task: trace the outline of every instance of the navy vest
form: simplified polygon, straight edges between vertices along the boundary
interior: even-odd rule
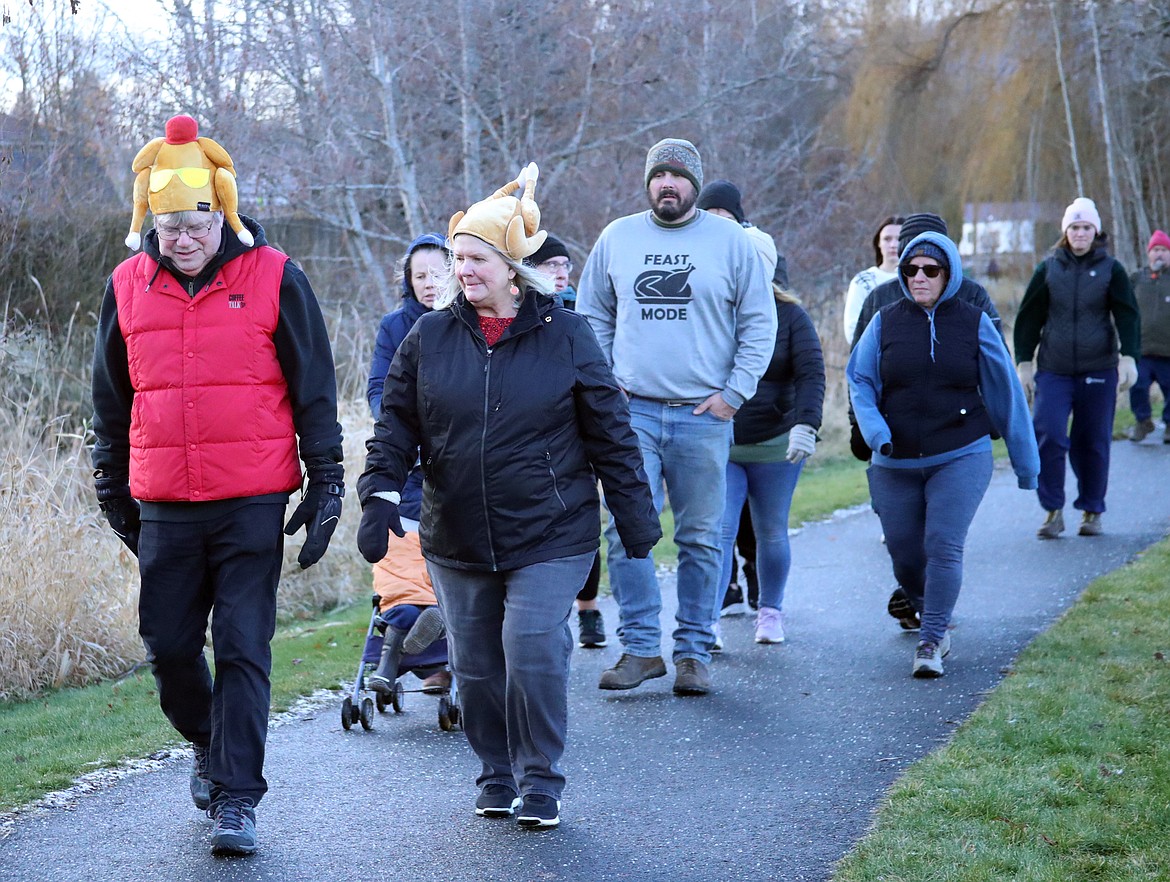
[[[1048,314],[1042,332],[1037,358],[1038,369],[1064,375],[1073,375],[1107,370],[1117,365],[1119,348],[1111,317],[1109,292],[1114,260],[1102,246],[1095,246],[1093,251],[1080,259],[1075,258],[1065,249],[1058,247],[1046,261],[1046,283],[1049,294]]]
[[[893,459],[909,459],[932,456],[966,446],[993,431],[979,389],[979,327],[983,312],[968,303],[952,298],[940,304],[935,311],[934,361],[931,357],[930,321],[924,310],[905,298],[881,309],[881,368],[882,394],[880,409],[892,432]]]

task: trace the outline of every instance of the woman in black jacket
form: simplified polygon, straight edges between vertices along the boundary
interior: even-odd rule
[[[784,642],[781,608],[791,561],[788,533],[788,519],[792,496],[805,458],[815,451],[816,433],[821,424],[825,377],[821,346],[813,323],[795,299],[773,281],[779,327],[773,357],[753,396],[735,415],[733,444],[727,468],[726,499],[723,528],[723,563],[721,586],[729,585],[737,530],[746,497],[756,535],[756,573],[760,584],[755,637],[757,643],[771,644]],[[720,595],[716,616],[724,602]]]
[[[460,690],[466,737],[483,763],[476,813],[488,817],[511,817],[520,803],[519,824],[535,828],[556,826],[564,778],[557,765],[564,748],[571,635],[568,617],[599,547],[600,511],[596,482],[599,477],[628,555],[646,558],[661,533],[626,402],[586,321],[546,296],[552,285],[541,273],[520,263],[544,240],[534,199],[535,165],[516,180],[452,218],[448,233],[453,255],[451,273],[433,312],[421,317],[394,356],[358,490],[363,509],[358,545],[368,561],[385,556],[389,530],[402,535],[396,508],[402,484],[419,450],[424,473],[420,542],[447,626],[452,666]],[[510,195],[523,187],[523,199]]]

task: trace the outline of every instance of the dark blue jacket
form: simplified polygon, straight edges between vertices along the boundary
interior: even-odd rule
[[[776,344],[772,359],[758,384],[754,395],[737,413],[734,419],[734,444],[753,444],[783,435],[799,422],[819,430],[822,419],[822,410],[825,387],[825,373],[822,351],[815,327],[806,312],[796,303],[777,300],[776,305],[778,323]]]

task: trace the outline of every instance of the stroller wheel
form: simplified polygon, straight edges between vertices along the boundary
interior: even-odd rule
[[[376,693],[374,698],[376,710],[380,713],[384,713],[388,705],[386,698],[382,693]]]
[[[457,726],[461,725],[461,712],[458,705],[452,704],[449,709],[448,716],[453,726]]]
[[[392,707],[395,713],[402,713],[404,708],[404,688],[401,683],[396,681],[394,685],[393,691],[390,699]]]
[[[349,731],[352,727],[354,720],[353,714],[354,710],[352,700],[349,696],[342,701],[341,712],[341,722],[344,730]]]
[[[362,726],[367,732],[373,729],[374,710],[374,704],[373,700],[367,697],[362,700],[360,708],[360,721]]]

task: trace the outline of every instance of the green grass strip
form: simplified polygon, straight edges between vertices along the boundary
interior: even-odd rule
[[[1080,882],[1170,879],[1170,604],[1170,543],[1168,539],[1148,551],[1135,562],[1095,581],[1060,621],[1026,648],[1003,683],[957,731],[950,744],[911,767],[891,790],[876,817],[873,830],[838,866],[833,882],[1004,882]]]

